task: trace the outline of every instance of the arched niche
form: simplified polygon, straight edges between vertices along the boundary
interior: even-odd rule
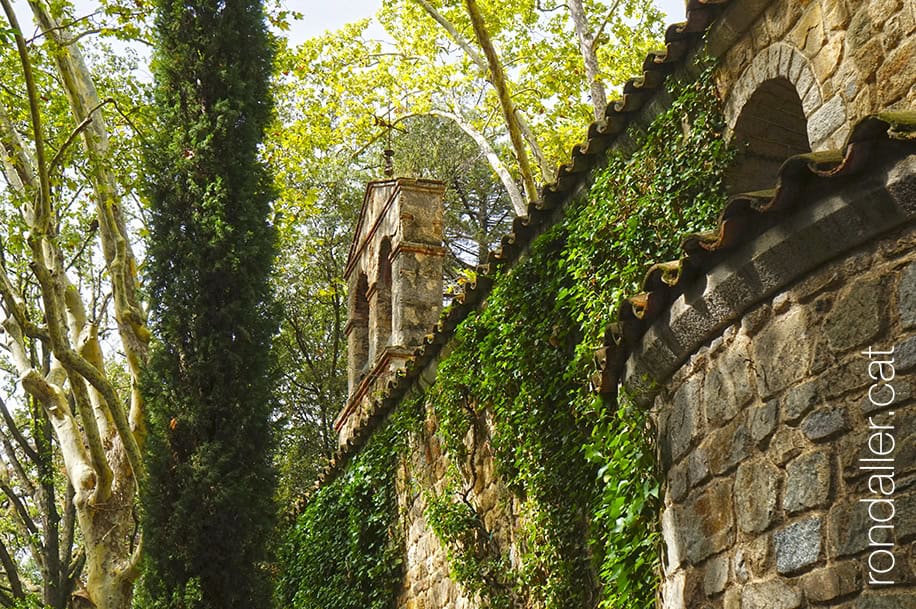
[[[794,85],[785,77],[777,77],[762,82],[750,96],[740,111],[733,128],[732,144],[736,151],[736,156],[725,177],[726,189],[730,194],[768,189],[775,186],[780,166],[790,156],[810,152],[811,148],[808,138],[808,123],[801,99]]]

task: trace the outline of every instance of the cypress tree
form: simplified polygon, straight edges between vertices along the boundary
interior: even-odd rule
[[[274,480],[270,463],[271,362],[269,342],[276,327],[268,282],[277,239],[268,219],[273,192],[269,173],[258,157],[258,147],[271,114],[269,86],[273,48],[259,0],[157,0],[157,48],[153,63],[156,104],[160,122],[149,156],[150,233],[147,271],[154,333],[157,338],[145,384],[149,434],[146,453],[149,472],[143,495],[143,527],[146,558],[140,602],[149,608],[190,609],[266,608],[269,604],[269,587],[260,569],[265,561],[265,541],[272,525]]]

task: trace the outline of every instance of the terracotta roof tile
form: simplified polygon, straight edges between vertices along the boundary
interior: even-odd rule
[[[818,187],[824,196],[840,191],[866,168],[877,147],[892,146],[894,141],[907,148],[899,154],[916,154],[916,110],[884,113],[866,117],[854,127],[842,150],[802,154],[791,157],[782,164],[775,189],[738,194],[730,198],[720,215],[715,231],[687,236],[682,245],[685,256],[678,260],[654,264],[648,271],[642,285],[643,292],[628,299],[619,312],[618,321],[609,328],[599,368],[611,376],[593,384],[612,392],[624,359],[649,327],[699,274],[705,273],[731,250],[747,243],[774,225],[789,212],[823,197],[802,196],[813,181],[818,181]]]

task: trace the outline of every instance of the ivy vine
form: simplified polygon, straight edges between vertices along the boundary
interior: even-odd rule
[[[497,277],[485,307],[465,319],[456,330],[452,351],[439,362],[436,382],[423,398],[438,422],[437,432],[451,463],[443,489],[424,492],[426,520],[446,548],[452,576],[470,594],[492,609],[596,607],[620,609],[646,609],[654,603],[659,565],[657,521],[661,499],[650,416],[623,398],[611,405],[587,391],[592,356],[623,296],[635,293],[648,262],[676,258],[682,235],[711,227],[725,200],[721,178],[732,156],[722,137],[723,124],[710,67],[695,82],[672,85],[672,104],[643,131],[629,134],[641,146],[628,154],[612,152],[587,193],[570,204],[562,220],[530,244],[526,258]],[[322,607],[388,609],[402,584],[405,550],[398,528],[395,466],[407,453],[409,432],[420,430],[425,409],[414,399],[402,404],[339,476],[316,492],[290,532],[281,551],[278,593],[282,606],[301,609]],[[474,453],[479,442],[490,442],[498,476],[522,513],[511,553],[486,527],[472,491]]]
[[[430,500],[427,516],[441,541],[449,548],[453,576],[472,594],[479,594],[489,607],[613,607],[617,609],[642,609],[653,605],[658,578],[658,512],[660,504],[653,431],[647,414],[622,401],[606,404],[586,391],[593,352],[600,345],[604,328],[624,296],[636,292],[648,262],[677,258],[680,239],[688,233],[711,228],[725,198],[721,178],[732,156],[722,137],[723,123],[709,66],[696,81],[671,87],[672,104],[645,131],[629,134],[642,145],[632,153],[611,153],[587,195],[572,203],[562,221],[533,242],[525,259],[498,279],[484,309],[468,317],[456,331],[454,351],[441,363],[429,400],[439,422],[438,432],[455,464],[466,462],[468,431],[486,415],[492,419],[490,440],[501,479],[524,506],[524,524],[518,542],[519,558],[511,565],[505,552],[477,542],[483,524],[472,502],[460,500],[461,476],[452,476],[447,491]],[[499,585],[491,585],[494,564],[505,570]]]
[[[365,446],[333,481],[320,487],[309,499],[304,509],[287,532],[278,553],[279,572],[276,583],[277,606],[292,609],[390,609],[402,583],[405,548],[398,521],[398,512],[395,482],[399,455],[405,454],[410,433],[417,433],[422,423],[422,411],[417,400],[407,399],[389,418],[386,424],[372,436]]]

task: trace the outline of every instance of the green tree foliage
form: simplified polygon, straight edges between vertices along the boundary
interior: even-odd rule
[[[279,501],[284,504],[306,492],[337,445],[333,421],[346,399],[346,338],[343,331],[347,315],[343,271],[365,186],[347,178],[308,186],[309,182],[302,182],[302,188],[277,204],[287,211],[279,222],[282,248],[274,278],[275,288],[282,313],[276,349],[280,373],[278,401],[279,435],[275,458],[279,474]],[[370,153],[380,162],[383,146],[392,146],[395,175],[441,179],[448,184],[445,199],[445,243],[451,253],[445,271],[450,285],[454,287],[468,268],[474,266],[506,231],[513,214],[508,198],[472,140],[454,122],[433,116],[415,116],[401,121],[390,133],[373,144]],[[298,195],[310,191],[314,196],[307,199]],[[307,168],[298,174],[302,179]]]
[[[258,147],[271,114],[268,86],[273,52],[261,4],[255,0],[200,1],[162,0],[157,3],[155,74],[160,121],[150,156],[151,237],[149,243],[149,288],[157,340],[146,385],[149,398],[149,485],[144,497],[147,565],[144,577],[144,600],[149,607],[228,609],[268,606],[268,586],[259,568],[265,557],[265,542],[273,517],[273,476],[270,461],[270,413],[272,409],[270,339],[275,327],[269,279],[275,248],[275,230],[268,220],[273,193],[270,175],[258,158]]]
[[[387,0],[377,15],[392,41],[374,40],[369,20],[358,21],[279,52],[276,63],[278,119],[270,128],[264,154],[276,171],[283,256],[276,282],[286,319],[281,323],[280,357],[283,380],[282,446],[276,458],[281,468],[281,499],[306,489],[334,441],[329,422],[342,406],[344,369],[340,269],[366,182],[383,177],[383,148],[394,149],[394,175],[434,178],[447,182],[445,234],[451,257],[445,271],[452,287],[468,267],[474,267],[505,232],[513,216],[525,212],[525,202],[495,93],[487,80],[485,59],[480,66],[472,57],[480,54],[463,1]],[[528,125],[527,141],[543,151],[535,155],[542,174],[549,175],[583,133],[594,112],[586,94],[590,90],[569,13],[562,4],[520,2],[481,2],[481,8],[509,78],[518,110]],[[585,2],[603,81],[612,89],[637,71],[646,51],[660,35],[660,13],[644,3],[626,0],[607,6],[599,2]],[[434,19],[426,6],[435,11],[453,32]]]
[[[347,318],[346,288],[342,278],[351,238],[351,226],[355,223],[354,202],[359,200],[360,192],[339,184],[336,194],[320,200],[309,213],[283,224],[282,248],[274,274],[275,293],[282,312],[275,350],[278,359],[277,412],[278,439],[274,458],[278,472],[278,501],[287,506],[310,487],[338,443],[332,422],[347,398],[345,323]],[[334,206],[327,210],[321,202]]]
[[[412,117],[400,122],[392,138],[394,154],[394,174],[401,176],[437,179],[446,183],[445,201],[444,242],[450,253],[450,263],[445,267],[446,279],[453,282],[460,276],[461,272],[482,262],[488,252],[508,230],[513,216],[512,207],[506,192],[492,172],[478,146],[454,121],[442,117],[421,115]]]

